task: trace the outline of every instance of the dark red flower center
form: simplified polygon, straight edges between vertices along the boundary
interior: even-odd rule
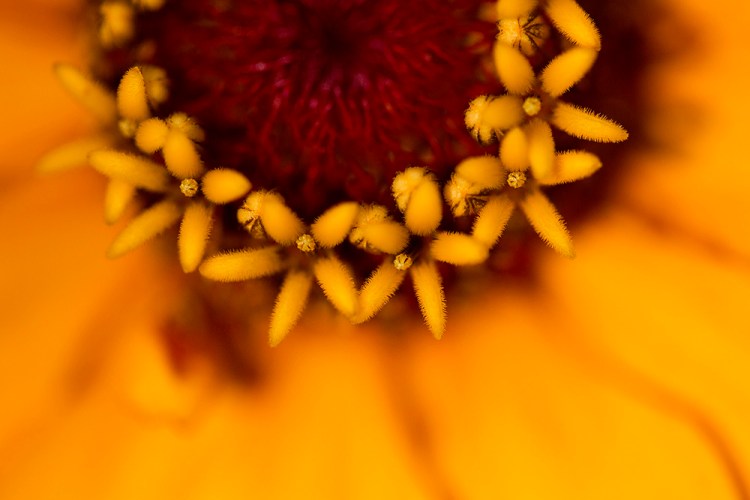
[[[389,188],[395,173],[411,165],[426,165],[442,177],[466,155],[482,152],[464,128],[463,114],[468,102],[481,93],[500,91],[491,64],[484,63],[496,33],[496,24],[478,18],[482,0],[252,0],[248,1],[183,0],[167,3],[161,11],[144,16],[139,23],[139,37],[145,42],[153,41],[153,52],[144,60],[165,68],[173,83],[170,110],[191,113],[207,131],[204,158],[210,167],[227,166],[245,171],[257,186],[278,190],[301,215],[313,216],[338,199],[390,203]]]

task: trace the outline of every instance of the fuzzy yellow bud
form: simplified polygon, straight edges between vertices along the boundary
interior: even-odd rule
[[[485,261],[489,254],[487,245],[473,238],[472,236],[461,233],[447,232],[442,232],[437,234],[430,246],[430,253],[435,260],[445,262],[457,266],[474,265],[479,264]]]
[[[117,104],[119,115],[123,118],[137,122],[144,120],[150,117],[145,81],[140,68],[136,66],[129,69],[121,79],[117,91]]]
[[[410,268],[410,274],[420,309],[426,324],[435,338],[440,339],[445,331],[446,319],[446,308],[445,297],[441,278],[434,261],[428,260],[424,260],[417,263]]]
[[[311,227],[312,235],[323,248],[332,248],[342,243],[352,228],[359,213],[359,205],[355,202],[343,202],[327,210],[320,216],[316,220]]]
[[[535,81],[535,77],[533,69],[531,65],[524,55],[516,49],[499,41],[494,44],[494,49],[493,53],[496,70],[499,78],[510,94],[521,95],[527,94],[531,89]]]
[[[108,250],[108,257],[113,258],[119,257],[143,244],[177,223],[182,213],[181,208],[174,202],[166,200],[154,205],[142,212],[127,225],[117,237]]]
[[[538,190],[532,190],[519,203],[520,207],[533,227],[545,243],[558,252],[565,256],[572,258],[575,254],[570,236],[561,217],[554,206],[544,194]]]
[[[97,171],[113,179],[117,179],[150,191],[161,192],[168,188],[170,181],[170,176],[162,166],[142,157],[114,150],[101,150],[90,153],[89,158],[89,164]]]
[[[213,222],[212,211],[211,207],[200,201],[193,201],[187,205],[181,222],[178,240],[178,253],[180,262],[185,273],[193,272],[198,266],[203,258]]]
[[[258,249],[245,249],[216,255],[208,258],[199,267],[200,274],[209,279],[224,282],[237,282],[269,276],[277,273],[283,270],[285,266],[279,255],[278,247],[272,246]]]
[[[571,135],[580,138],[600,142],[620,142],[628,139],[628,134],[623,127],[615,122],[584,108],[579,107],[558,101],[550,121],[553,125]]]
[[[325,296],[334,307],[346,316],[351,318],[356,314],[358,305],[358,298],[352,271],[347,265],[343,263],[335,256],[321,258],[316,260],[313,266],[314,275]]]
[[[202,192],[207,199],[213,203],[219,205],[229,203],[239,199],[248,193],[252,186],[249,180],[242,174],[234,170],[221,168],[208,171],[201,179]]]
[[[312,277],[308,272],[294,270],[288,272],[278,294],[271,317],[269,332],[269,343],[271,347],[275,347],[284,339],[297,323],[307,304],[312,282]]]

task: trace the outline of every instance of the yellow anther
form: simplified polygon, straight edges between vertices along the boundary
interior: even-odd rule
[[[296,241],[296,245],[299,250],[306,253],[311,253],[315,251],[317,246],[315,241],[313,237],[309,234],[302,234]]]
[[[107,47],[121,46],[130,40],[134,34],[134,12],[133,7],[128,3],[123,1],[115,0],[113,1],[105,1],[100,7],[101,23],[99,31],[99,37],[101,44]]]
[[[199,184],[197,180],[192,178],[188,178],[182,180],[180,184],[180,192],[187,197],[191,197],[195,196],[198,192],[199,188]]]
[[[393,265],[397,270],[401,271],[405,271],[409,269],[412,265],[413,261],[412,257],[404,253],[402,253],[395,256],[393,260]]]
[[[537,97],[532,96],[525,99],[523,103],[523,109],[526,115],[532,117],[537,115],[541,111],[542,105],[541,99]]]
[[[507,177],[507,183],[510,187],[518,189],[524,186],[527,179],[526,174],[520,171],[515,171],[509,173]]]

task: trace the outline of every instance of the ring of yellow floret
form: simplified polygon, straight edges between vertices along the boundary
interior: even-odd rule
[[[557,152],[553,139],[552,126],[580,139],[615,143],[628,138],[624,129],[612,121],[559,99],[591,69],[600,49],[600,36],[593,22],[574,0],[497,0],[498,35],[492,51],[499,80],[508,92],[503,96],[479,96],[469,104],[465,117],[467,128],[481,144],[499,140],[498,155],[467,158],[459,163],[443,187],[425,167],[408,167],[392,180],[392,193],[400,214],[394,216],[384,206],[345,202],[333,206],[309,223],[302,220],[276,192],[253,188],[251,180],[238,171],[204,165],[197,144],[207,139],[202,129],[192,118],[179,112],[163,118],[152,114],[169,96],[169,82],[164,70],[149,66],[132,67],[123,76],[115,94],[71,66],[58,64],[56,72],[64,87],[105,124],[109,132],[68,144],[48,154],[39,165],[43,171],[59,170],[86,158],[90,165],[109,179],[104,202],[106,222],[118,221],[140,192],[152,193],[159,200],[142,210],[119,234],[108,251],[111,257],[120,256],[179,223],[178,256],[185,273],[197,271],[207,279],[225,282],[243,281],[279,274],[284,275],[271,317],[269,339],[275,346],[293,329],[305,308],[314,282],[334,307],[355,324],[371,319],[391,299],[409,273],[425,323],[436,338],[441,338],[446,326],[445,296],[437,262],[461,266],[482,264],[497,244],[513,212],[519,207],[544,242],[568,258],[574,255],[571,239],[562,219],[541,188],[588,177],[602,166],[598,157],[583,150]],[[100,42],[107,47],[124,45],[133,37],[136,12],[161,8],[163,0],[107,0],[101,4]],[[253,243],[246,248],[205,256],[219,207],[237,204],[237,222],[248,231]],[[385,256],[361,286],[357,286],[352,268],[337,255],[336,248],[347,242],[360,250]],[[567,41],[567,47],[536,76],[529,61],[549,33],[546,17]],[[444,202],[454,217],[472,217],[473,223],[469,233],[440,231]]]

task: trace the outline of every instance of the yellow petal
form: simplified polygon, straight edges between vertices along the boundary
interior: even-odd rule
[[[501,81],[510,94],[526,95],[531,89],[535,78],[533,68],[527,59],[516,49],[497,41],[494,45],[494,59],[497,73]]]
[[[529,153],[527,137],[523,130],[519,126],[510,130],[503,138],[500,148],[500,159],[505,168],[509,170],[525,170],[529,165]]]
[[[475,220],[472,230],[472,236],[487,247],[491,248],[496,244],[503,232],[514,210],[514,202],[506,195],[502,194],[490,197]]]
[[[529,192],[519,203],[520,207],[533,227],[545,243],[558,252],[565,256],[572,258],[575,254],[570,236],[561,217],[554,206],[544,194],[538,190],[534,190]]]
[[[277,346],[296,325],[307,304],[312,283],[312,277],[309,273],[297,270],[288,272],[281,287],[275,303],[271,318],[269,333],[269,343],[271,347]]]
[[[430,176],[423,181],[411,194],[405,214],[405,223],[408,229],[415,235],[424,236],[431,234],[438,228],[442,218],[442,200],[439,186],[433,177]]]
[[[602,165],[601,160],[595,155],[589,152],[580,150],[562,152],[556,156],[553,168],[549,175],[542,178],[537,179],[540,184],[545,185],[552,185],[566,183],[576,181],[588,177],[598,170]]]
[[[355,202],[345,202],[334,206],[327,210],[320,216],[316,220],[311,227],[312,235],[322,248],[332,248],[342,243],[350,231],[359,213],[359,205]]]
[[[58,64],[54,66],[55,74],[65,89],[89,111],[98,118],[101,122],[109,124],[115,122],[117,117],[117,110],[115,96],[102,85],[85,75],[73,66],[66,64]]]
[[[112,224],[119,220],[128,206],[135,196],[136,190],[134,186],[124,181],[113,179],[109,179],[105,193],[104,206],[104,216],[106,224]]]
[[[175,224],[182,214],[180,207],[174,202],[167,200],[158,203],[145,210],[132,220],[117,237],[108,250],[108,257],[116,258],[132,250],[153,238]]]
[[[212,217],[212,211],[211,207],[200,201],[193,201],[186,207],[184,215],[181,222],[178,243],[179,259],[184,272],[189,273],[194,271],[198,266],[203,258],[213,222]]]
[[[180,131],[174,130],[170,130],[167,135],[162,150],[166,166],[175,177],[182,179],[199,177],[204,173],[203,165],[195,145],[189,137]]]
[[[498,19],[511,19],[520,18],[528,15],[533,10],[537,7],[538,0],[497,0],[497,9]]]
[[[360,227],[365,242],[375,250],[389,254],[396,254],[400,252],[407,246],[409,238],[408,230],[402,225],[394,221],[384,221],[382,222],[370,223]]]
[[[554,97],[558,97],[564,93],[581,80],[591,68],[595,61],[598,53],[596,49],[581,47],[574,47],[559,55],[550,62],[541,74],[540,79],[542,83],[542,89]]]
[[[53,173],[88,164],[88,155],[94,151],[106,148],[112,145],[113,141],[110,135],[101,135],[81,139],[73,141],[58,147],[46,153],[38,162],[35,167],[38,172],[43,173]]]
[[[436,260],[459,266],[480,264],[486,260],[489,254],[488,247],[483,243],[466,234],[460,233],[441,232],[437,234],[436,238],[431,242],[430,251],[432,257]]]
[[[284,266],[276,246],[257,249],[246,249],[219,254],[208,258],[198,267],[201,275],[209,279],[222,282],[237,282],[269,276],[284,270]]]
[[[295,244],[296,240],[304,233],[305,227],[300,218],[285,204],[280,196],[271,194],[266,196],[263,201],[259,211],[260,220],[267,235],[272,239],[280,244],[285,246]]]
[[[161,166],[145,158],[127,153],[114,150],[101,150],[93,152],[89,155],[89,163],[97,171],[113,179],[117,179],[150,191],[163,192],[168,188],[170,179],[168,172]]]
[[[201,182],[203,195],[210,201],[215,204],[226,204],[237,200],[244,196],[250,190],[252,186],[249,180],[241,173],[231,169],[225,169],[221,168],[208,171],[203,177]]]
[[[353,317],[357,311],[358,302],[357,297],[357,293],[352,272],[350,268],[333,255],[329,257],[321,258],[316,260],[313,267],[315,277],[325,295],[334,307],[343,314],[348,317]]]
[[[442,280],[434,261],[426,260],[417,263],[410,268],[410,272],[415,292],[421,312],[426,323],[431,332],[436,339],[440,339],[445,331],[446,319],[446,306],[444,293],[442,284]]]
[[[143,121],[139,124],[135,134],[135,143],[138,148],[145,153],[152,154],[162,148],[166,141],[169,130],[166,122],[158,118],[151,118]]]
[[[599,50],[601,46],[600,36],[597,28],[589,16],[574,0],[548,0],[545,10],[555,26],[564,36],[577,45],[597,50]]]
[[[359,294],[359,308],[357,314],[353,319],[353,323],[362,323],[372,318],[383,308],[396,292],[405,278],[406,272],[397,269],[391,259],[387,258],[367,279]]]
[[[458,164],[455,170],[456,174],[481,190],[498,189],[503,186],[505,179],[502,163],[498,157],[486,155],[484,156],[472,157],[465,159]]]
[[[120,117],[138,122],[149,118],[150,114],[146,92],[146,88],[144,78],[140,69],[136,66],[126,71],[119,84],[117,91],[117,106]]]
[[[528,145],[528,157],[532,172],[536,178],[547,176],[551,171],[553,167],[555,159],[555,146],[552,134],[552,130],[547,122],[536,117],[527,125],[526,130]]]
[[[558,102],[550,121],[553,125],[571,135],[580,138],[600,142],[620,142],[628,139],[628,133],[618,124],[589,110],[562,102]]]

